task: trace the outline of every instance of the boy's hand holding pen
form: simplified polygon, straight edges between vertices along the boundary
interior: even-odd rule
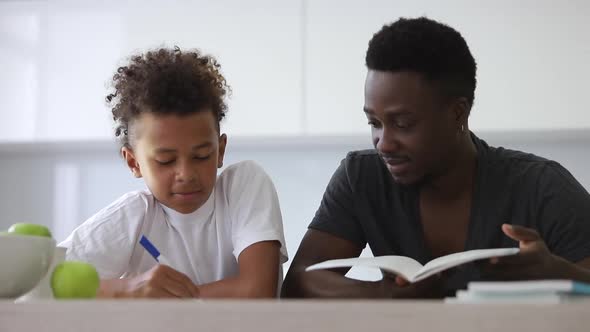
[[[142,236],[140,243],[159,263],[149,270],[137,276],[127,279],[126,288],[124,292],[127,296],[136,297],[165,298],[199,298],[199,289],[187,276],[168,265],[168,262],[145,236]]]

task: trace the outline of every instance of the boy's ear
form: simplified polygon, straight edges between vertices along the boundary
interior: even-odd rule
[[[225,150],[227,143],[227,138],[226,134],[221,134],[219,137],[219,141],[218,145],[219,149],[218,154],[218,160],[217,167],[220,168],[223,166],[223,162]]]
[[[135,157],[132,149],[126,146],[125,146],[121,148],[121,154],[122,156],[125,160],[127,165],[131,171],[133,175],[137,178],[141,178],[142,176],[139,163]]]

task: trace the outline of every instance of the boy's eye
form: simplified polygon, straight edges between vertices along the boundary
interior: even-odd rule
[[[156,160],[157,163],[161,165],[167,165],[171,164],[176,160],[172,159],[170,160]]]
[[[194,159],[199,160],[206,160],[210,158],[211,154],[204,156],[194,156]]]

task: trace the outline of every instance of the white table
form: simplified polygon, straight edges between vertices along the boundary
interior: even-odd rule
[[[357,332],[380,331],[433,331],[471,332],[500,331],[583,331],[590,332],[590,302],[554,305],[461,305],[430,301],[320,301],[316,300],[246,301],[193,301],[153,300],[119,301],[96,300],[92,301],[53,301],[17,304],[7,301],[0,301],[0,332],[25,331],[39,332],[44,331],[74,332],[91,331],[165,331],[270,331],[274,332],[305,331],[353,331]]]

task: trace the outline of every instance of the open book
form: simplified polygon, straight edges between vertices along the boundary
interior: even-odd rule
[[[512,255],[519,252],[519,248],[500,248],[498,249],[479,249],[456,253],[436,258],[423,266],[417,261],[411,258],[403,256],[392,256],[360,257],[354,258],[329,260],[307,267],[306,271],[357,266],[379,268],[385,271],[401,276],[410,282],[416,282],[427,278],[445,270],[470,262],[482,259]]]

